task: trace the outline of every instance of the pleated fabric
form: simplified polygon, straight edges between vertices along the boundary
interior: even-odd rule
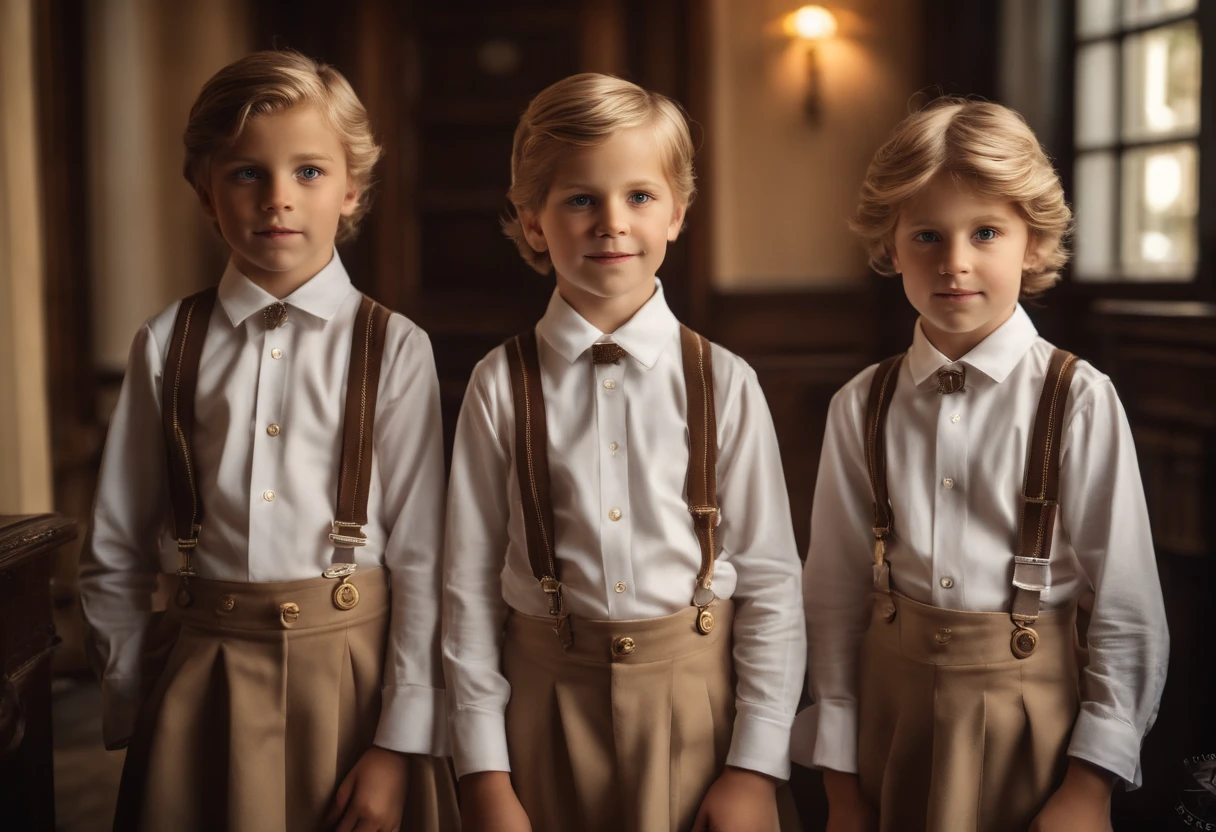
[[[611,621],[573,620],[573,647],[564,652],[549,619],[511,612],[506,629],[503,666],[512,691],[506,714],[512,782],[535,832],[677,832],[690,829],[706,792],[725,767],[736,712],[731,650],[734,605],[719,600],[712,607],[717,624],[708,636],[696,631],[696,607],[658,619]],[[789,791],[783,788],[779,802],[783,810],[783,829],[798,829]],[[612,645],[624,636],[633,640],[633,651],[622,655]]]
[[[1040,641],[1030,658],[1016,659],[1011,650],[1012,623],[1007,613],[978,613],[938,609],[893,593],[897,614],[888,622],[877,607],[863,641],[859,693],[859,778],[863,795],[878,811],[882,832],[1024,832],[1062,780],[1066,765],[1066,751],[1079,706],[1075,609],[1041,614],[1034,626]]]
[[[334,579],[262,584],[191,580],[194,603],[186,609],[171,605],[153,630],[144,678],[156,680],[141,710],[124,767],[115,822],[115,830],[222,830],[252,832],[319,829],[339,784],[373,740],[380,715],[382,674],[389,618],[389,584],[385,569],[360,570],[351,581],[360,591],[360,601],[352,610],[338,610],[333,602]],[[404,830],[451,830],[460,828],[453,776],[448,759],[411,756]],[[298,619],[285,621],[280,606],[290,602],[299,606]]]

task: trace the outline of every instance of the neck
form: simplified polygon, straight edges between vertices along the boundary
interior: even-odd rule
[[[563,299],[582,317],[604,334],[611,334],[631,319],[654,294],[657,286],[653,278],[640,285],[635,289],[619,296],[605,297],[593,294],[576,286],[558,274],[557,279],[557,288]]]
[[[950,332],[937,328],[925,317],[921,316],[921,328],[930,344],[951,361],[957,361],[976,347],[1011,318],[1016,308],[1015,305],[1006,315],[995,318],[979,328],[968,332]]]
[[[334,255],[332,249],[321,256],[286,271],[272,271],[260,268],[234,252],[232,256],[233,265],[252,282],[277,299],[281,300],[294,292],[314,277],[330,263]]]

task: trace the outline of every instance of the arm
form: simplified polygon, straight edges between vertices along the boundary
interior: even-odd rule
[[[383,557],[391,579],[391,617],[383,680],[383,705],[374,744],[393,751],[440,756],[448,753],[447,725],[439,647],[440,599],[444,488],[442,429],[438,384],[430,340],[417,326],[405,334],[399,351],[386,364],[376,422],[375,449],[386,529],[391,529]],[[394,316],[389,327],[403,323],[399,316]]]
[[[91,525],[80,556],[80,595],[88,633],[87,643],[92,664],[102,678],[103,734],[107,749],[126,747],[143,697],[141,665],[146,631],[151,618],[151,600],[156,588],[161,537],[168,512],[167,464],[161,422],[160,391],[163,357],[149,326],[145,323],[133,341],[120,396],[111,421],[101,465]]]

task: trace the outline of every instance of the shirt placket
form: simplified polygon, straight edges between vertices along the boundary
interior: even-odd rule
[[[283,469],[283,433],[290,428],[282,422],[286,380],[294,348],[291,342],[295,329],[289,321],[276,329],[263,331],[257,389],[255,402],[250,480],[250,505],[248,575],[251,582],[268,580],[261,567],[271,571],[278,553],[276,545],[280,536],[274,530],[282,528],[285,500],[290,501],[290,483],[285,481]],[[260,318],[255,318],[254,326],[261,326]]]
[[[939,396],[936,445],[936,478],[932,485],[934,513],[933,535],[934,541],[931,588],[934,605],[945,609],[962,609],[965,603],[964,565],[966,554],[964,545],[967,529],[966,494],[970,484],[967,480],[968,436],[966,413],[967,391]]]
[[[631,617],[629,611],[633,607],[634,585],[630,550],[632,515],[629,497],[628,440],[626,433],[626,406],[627,358],[622,358],[617,364],[595,364],[597,404],[596,410],[600,481],[600,535],[606,603],[610,618],[619,619]]]

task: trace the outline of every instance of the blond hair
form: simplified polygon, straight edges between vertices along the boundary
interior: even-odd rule
[[[360,194],[358,206],[350,216],[340,216],[336,240],[342,242],[354,236],[360,221],[370,206],[369,191],[373,169],[382,152],[373,135],[368,114],[347,80],[338,70],[293,50],[267,50],[252,53],[224,67],[205,84],[191,109],[183,139],[185,147],[184,176],[197,191],[206,184],[210,163],[215,154],[231,147],[251,119],[303,105],[316,107],[339,136],[345,151],[348,177]]]
[[[1012,201],[1030,229],[1033,249],[1038,255],[1033,269],[1022,272],[1021,298],[1033,297],[1054,286],[1069,255],[1065,242],[1073,221],[1058,175],[1033,132],[1017,112],[996,103],[943,96],[903,120],[886,143],[876,153],[865,175],[857,209],[849,224],[865,243],[871,267],[882,275],[896,274],[892,260],[893,235],[902,205],[919,193],[939,172],[949,172],[987,196]]]
[[[516,210],[502,219],[503,233],[515,243],[527,264],[543,275],[553,270],[550,254],[533,249],[526,240],[518,212],[542,210],[559,161],[568,150],[601,145],[618,132],[639,127],[653,128],[662,151],[664,168],[677,203],[687,209],[695,196],[694,147],[684,110],[670,98],[614,76],[594,73],[572,75],[547,87],[531,101],[515,130],[511,162],[511,185],[506,195]]]

